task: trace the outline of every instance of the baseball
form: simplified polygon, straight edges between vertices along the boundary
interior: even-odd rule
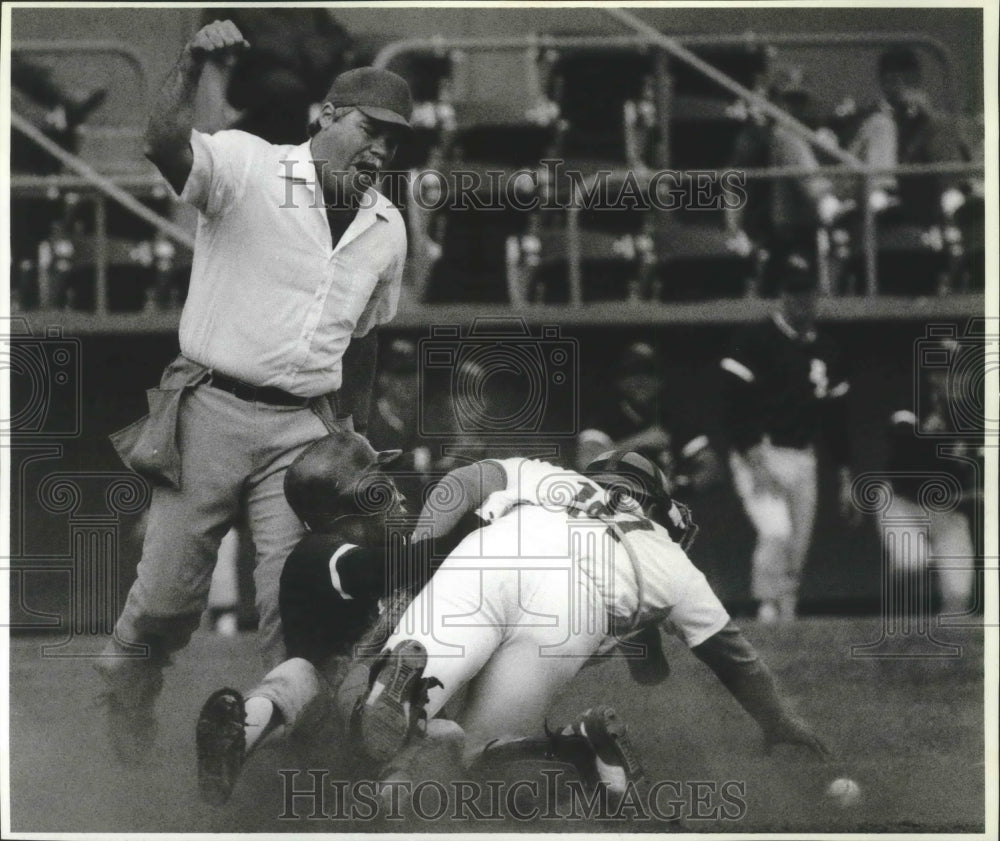
[[[838,778],[829,784],[826,790],[826,797],[840,807],[845,808],[855,805],[860,800],[861,794],[861,790],[858,784],[854,781],[848,778]]]

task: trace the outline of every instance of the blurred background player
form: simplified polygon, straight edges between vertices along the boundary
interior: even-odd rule
[[[682,493],[685,503],[696,504],[697,494],[722,480],[719,461],[705,433],[686,427],[668,408],[674,404],[669,398],[659,354],[650,343],[634,342],[625,349],[617,366],[613,398],[594,402],[595,414],[583,422],[588,426],[577,438],[576,469],[582,470],[601,453],[613,449],[630,450],[640,453],[659,467],[667,478],[669,491]],[[643,684],[654,684],[670,673],[659,628],[651,625],[636,638],[636,642],[644,647],[647,656],[626,660],[633,678]]]
[[[850,390],[837,347],[815,327],[817,279],[811,264],[794,254],[782,264],[780,307],[764,323],[745,330],[734,339],[729,355],[721,361],[731,442],[730,465],[736,491],[757,534],[752,565],[752,596],[759,601],[759,618],[764,621],[791,620],[796,614],[800,576],[809,551],[817,504],[817,443],[824,439],[838,468],[841,513],[853,519],[858,514],[851,501],[851,478],[846,396]]]
[[[812,255],[816,253],[818,226],[829,226],[844,209],[830,179],[817,173],[813,175],[791,176],[763,180],[753,179],[747,181],[747,199],[739,208],[726,208],[726,225],[730,236],[729,247],[741,256],[749,256],[756,247],[763,263],[756,292],[765,297],[777,296],[779,283],[785,262],[791,254]],[[820,166],[813,147],[806,141],[769,117],[751,109],[744,126],[736,138],[730,164],[733,169],[781,167],[814,170]],[[767,97],[776,105],[801,121],[806,118],[810,95],[805,86],[802,69],[794,66],[778,66],[767,81]]]
[[[924,368],[917,374],[921,379],[918,410],[904,409],[892,413],[888,433],[888,452],[886,468],[892,477],[892,503],[883,513],[880,531],[883,543],[883,556],[894,575],[925,575],[928,564],[935,568],[940,598],[938,602],[941,614],[962,614],[976,607],[974,596],[977,552],[970,523],[981,521],[983,445],[970,443],[967,435],[959,437],[956,421],[965,411],[961,404],[982,406],[982,396],[970,392],[977,387],[974,376],[956,376],[956,371],[974,375],[975,365],[955,364],[960,353],[982,352],[947,340],[941,345],[950,362],[945,366]],[[946,505],[927,506],[921,503],[921,487],[933,482],[935,488],[949,487],[943,499],[934,499]],[[942,474],[955,480],[952,488],[934,476]]]
[[[585,429],[580,433],[577,443],[576,467],[580,471],[599,454],[610,449],[620,449],[636,451],[648,458],[664,472],[672,490],[685,489],[699,490],[718,480],[720,476],[718,460],[706,435],[699,431],[684,429],[679,420],[670,416],[666,383],[658,353],[652,345],[645,342],[634,342],[626,348],[615,371],[614,398],[595,402],[593,415],[584,419]]]

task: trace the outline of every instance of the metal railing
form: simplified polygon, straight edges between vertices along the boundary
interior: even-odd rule
[[[87,262],[94,266],[95,312],[100,318],[108,314],[108,277],[110,267],[116,260],[138,265],[155,265],[158,261],[156,254],[174,253],[171,241],[189,250],[193,248],[193,237],[190,231],[151,209],[139,200],[139,195],[157,200],[171,199],[172,195],[163,178],[152,170],[147,174],[109,175],[101,172],[81,157],[60,146],[20,113],[11,111],[11,128],[59,162],[68,173],[48,175],[14,174],[10,179],[11,199],[41,199],[56,202],[65,197],[72,206],[85,202],[93,203],[93,234],[86,237]],[[75,41],[25,40],[12,45],[13,51],[33,56],[56,57],[61,61],[71,58],[124,63],[131,80],[130,109],[143,111],[149,95],[144,63],[136,51],[118,42],[101,40]],[[109,238],[107,204],[109,199],[152,227],[154,234],[148,241],[116,242]],[[41,265],[43,256],[53,265],[70,262],[60,252],[72,252],[75,246],[70,235],[53,231],[51,238],[40,242],[37,285],[41,305],[55,306],[46,289]],[[122,130],[139,137],[139,128],[127,126]],[[115,73],[115,83],[120,88],[124,75]],[[54,228],[61,228],[61,219],[54,220]]]
[[[391,43],[380,50],[373,61],[374,66],[387,68],[400,57],[409,53],[427,54],[439,57],[470,52],[524,52],[528,61],[548,50],[587,50],[610,51],[629,49],[648,52],[655,48],[649,37],[630,35],[563,36],[539,34],[530,34],[525,36],[449,38],[436,37],[405,39]],[[901,43],[913,45],[929,54],[940,65],[945,96],[952,102],[956,94],[950,51],[940,40],[918,32],[849,33],[777,33],[765,36],[756,33],[700,35],[680,35],[673,39],[686,48],[717,47],[770,47],[817,48],[876,47]],[[533,88],[524,92],[527,98],[543,95],[541,80],[534,72],[536,64],[528,63],[529,75],[536,83]]]
[[[111,253],[106,227],[106,200],[113,200],[152,226],[156,233],[189,249],[193,247],[191,233],[137,201],[137,195],[160,199],[172,196],[161,176],[152,174],[109,177],[98,172],[85,161],[59,147],[17,113],[12,113],[12,127],[58,159],[73,174],[49,176],[16,175],[10,180],[12,197],[56,198],[68,192],[82,193],[95,203],[94,256],[97,316],[107,315],[107,271]],[[389,45],[378,54],[373,64],[386,67],[408,53],[457,56],[470,52],[522,52],[533,83],[525,93],[527,103],[546,97],[538,67],[544,52],[633,50],[652,55],[670,54],[706,73],[696,60],[658,44],[655,32],[647,36],[532,36],[513,38],[410,39]],[[931,56],[940,66],[943,89],[955,96],[949,51],[935,39],[919,33],[843,33],[807,34],[682,36],[672,40],[686,49],[706,47],[783,47],[812,48],[879,47],[891,43],[910,43]],[[732,93],[787,124],[790,131],[839,159],[842,165],[817,169],[745,170],[746,179],[803,177],[820,175],[863,180],[885,172],[900,175],[937,174],[974,174],[982,171],[982,164],[968,164],[897,167],[891,170],[872,170],[841,150],[831,148],[819,136],[753,92],[711,69],[705,74]],[[21,42],[15,47],[18,51],[61,54],[107,52],[123,59],[133,69],[142,91],[147,90],[141,59],[131,50],[115,42]],[[580,304],[583,299],[580,213],[585,209],[576,194],[568,209],[564,248],[568,264],[571,304]],[[863,204],[862,245],[866,272],[865,291],[870,295],[878,294],[876,216]],[[663,137],[671,116],[666,110],[659,115]],[[612,173],[612,177],[622,177],[625,173]]]
[[[581,183],[574,181],[570,184],[571,198],[566,208],[563,251],[558,256],[566,259],[570,305],[579,306],[584,300],[583,286],[584,240],[589,234],[581,224],[581,216],[588,208],[585,197],[595,195],[596,177],[606,177],[608,183],[622,182],[635,177],[641,186],[648,188],[655,173],[638,174],[628,170],[618,170],[601,174]],[[985,169],[982,163],[906,164],[890,168],[860,168],[847,165],[812,168],[765,168],[740,170],[740,175],[748,181],[821,176],[842,180],[860,179],[864,186],[859,194],[868,196],[870,179],[880,175],[912,176],[953,175],[981,175]],[[879,215],[866,205],[862,212],[862,228],[865,274],[865,294],[871,297],[879,294],[878,278],[875,269],[878,246],[877,223]],[[942,220],[935,239],[943,248],[950,243],[953,248],[961,248],[961,239],[956,240],[956,229],[946,220]],[[528,303],[523,290],[525,280],[508,276],[508,283],[513,298]],[[517,264],[515,246],[508,244],[508,275],[523,271]],[[830,268],[823,260],[828,256],[818,252],[818,267],[821,277],[829,274]],[[689,175],[703,174],[697,172],[673,171],[672,175],[682,179]],[[540,257],[533,243],[531,260],[536,263]],[[831,293],[830,280],[820,284],[827,293]],[[831,229],[820,226],[817,231],[820,236]],[[951,233],[939,231],[944,224],[950,226]],[[726,233],[720,228],[718,232],[720,243]],[[726,256],[725,250],[720,250],[719,256]],[[643,256],[640,248],[637,259]]]
[[[882,174],[800,122],[759,94],[744,87],[691,51],[700,48],[743,48],[749,50],[773,47],[844,49],[860,47],[877,48],[904,43],[926,52],[938,63],[946,100],[955,102],[955,89],[950,52],[939,40],[921,33],[905,32],[862,33],[777,34],[764,37],[753,34],[667,37],[629,12],[605,8],[606,13],[638,32],[628,36],[565,36],[533,35],[505,38],[423,38],[402,40],[384,47],[375,58],[375,66],[387,67],[409,54],[449,57],[457,68],[471,53],[522,52],[529,82],[523,95],[529,110],[548,97],[539,70],[543,56],[590,52],[630,51],[659,56],[666,55],[685,64],[841,164],[836,168],[801,170],[758,170],[746,172],[748,178],[806,177],[824,174],[839,178],[852,177],[863,181],[862,195],[868,195],[875,176]],[[867,293],[878,294],[876,213],[866,200],[858,207],[862,217],[861,246]],[[670,165],[666,142],[670,127],[671,78],[663,60],[654,63],[662,163]],[[572,206],[566,232],[572,303],[580,302],[580,252],[578,240],[578,209]],[[893,171],[898,174],[969,173],[982,171],[982,166],[943,166],[927,169],[900,167]],[[452,92],[453,100],[461,99]]]

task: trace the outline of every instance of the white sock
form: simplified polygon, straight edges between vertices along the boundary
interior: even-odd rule
[[[247,754],[267,735],[280,723],[280,713],[270,699],[259,696],[253,696],[246,699],[245,703],[246,719],[245,727],[246,743]]]

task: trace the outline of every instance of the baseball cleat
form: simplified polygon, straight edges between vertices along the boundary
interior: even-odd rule
[[[221,806],[227,802],[237,781],[245,760],[246,748],[244,699],[238,691],[223,688],[213,693],[204,704],[198,719],[196,733],[198,782],[200,796],[206,802],[214,806]]]
[[[612,793],[624,794],[629,783],[640,783],[644,778],[644,772],[633,747],[628,739],[626,726],[611,707],[598,706],[584,712],[579,720],[572,725],[572,732],[583,737],[594,751],[597,776]]]
[[[361,735],[366,752],[377,761],[386,762],[397,755],[417,729],[418,723],[426,718],[424,707],[427,701],[427,689],[441,683],[435,679],[423,679],[423,672],[427,662],[426,649],[419,641],[405,639],[373,664],[370,691],[360,707],[360,723]]]

